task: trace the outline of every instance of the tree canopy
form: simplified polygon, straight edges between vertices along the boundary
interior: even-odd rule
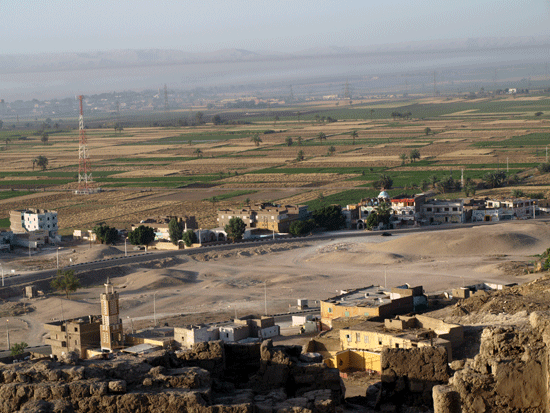
[[[261,142],[262,144],[262,140],[259,135],[259,134],[255,133],[251,139],[251,143],[252,142],[257,146],[259,146]]]
[[[194,231],[192,230],[186,230],[182,235],[182,239],[186,246],[191,247],[193,243],[197,243],[198,241],[198,239]]]
[[[393,184],[393,180],[389,175],[383,174],[381,174],[378,180],[373,182],[373,187],[376,189],[380,190],[385,189],[387,190],[392,188]]]
[[[318,226],[330,231],[337,230],[341,228],[345,225],[345,218],[341,211],[341,206],[337,205],[331,205],[322,208],[313,212],[313,218],[315,222]]]
[[[58,291],[63,291],[66,295],[67,299],[70,299],[70,294],[82,286],[81,285],[79,279],[75,275],[73,270],[57,270],[57,277],[51,281],[51,287]]]
[[[47,168],[49,161],[47,160],[49,159],[44,156],[41,155],[36,158],[36,165],[42,168],[42,169],[44,172]],[[33,165],[34,165],[34,161],[33,160]],[[34,170],[34,166],[33,167]]]
[[[174,218],[172,219],[171,219],[168,225],[168,230],[170,239],[173,244],[176,245],[178,244],[178,241],[182,239],[183,231],[183,226],[181,222],[179,222]]]
[[[295,236],[299,236],[304,235],[312,231],[316,226],[315,222],[312,218],[308,220],[303,220],[305,221],[299,220],[294,221],[290,224],[289,231],[290,233]]]
[[[154,241],[155,235],[153,228],[141,225],[133,231],[128,234],[128,239],[132,245],[147,245]]]
[[[24,353],[24,351],[28,346],[29,345],[25,342],[19,342],[21,343],[16,343],[10,348],[10,352],[11,356],[15,357],[20,355]]]
[[[234,241],[241,240],[243,236],[246,229],[246,225],[242,219],[238,217],[234,217],[229,220],[228,224],[224,228],[227,234],[228,238],[230,238]]]
[[[104,222],[102,222],[93,227],[92,231],[96,236],[99,241],[103,244],[115,244],[119,236],[118,232],[116,228],[107,226]]]

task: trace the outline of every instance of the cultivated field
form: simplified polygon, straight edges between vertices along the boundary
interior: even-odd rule
[[[546,160],[546,147],[549,143],[550,114],[534,115],[547,109],[550,100],[548,96],[483,98],[471,100],[442,98],[403,100],[363,101],[347,106],[337,106],[333,103],[303,104],[292,107],[254,110],[255,116],[241,115],[242,124],[144,128],[126,128],[117,134],[106,122],[103,128],[86,130],[94,182],[106,192],[89,196],[76,196],[70,192],[77,187],[78,165],[78,130],[50,131],[48,142],[43,144],[39,136],[27,131],[0,131],[0,189],[7,190],[0,193],[0,227],[6,227],[9,209],[28,207],[58,209],[61,233],[69,233],[76,228],[86,228],[100,221],[123,228],[145,217],[168,214],[191,214],[197,217],[202,228],[216,226],[216,210],[221,207],[240,204],[245,200],[307,203],[314,207],[336,202],[344,205],[378,193],[371,185],[383,173],[394,179],[391,194],[420,192],[423,181],[452,175],[457,181],[464,169],[464,177],[480,182],[486,172],[506,170],[509,176],[518,175],[523,192],[547,194],[549,179],[539,174],[534,167]],[[33,161],[40,155],[48,158],[48,168],[43,172]],[[197,108],[204,111],[207,120],[224,110]],[[421,158],[412,163],[407,157],[415,149],[420,152]],[[262,139],[258,146],[251,141],[255,133]],[[392,116],[393,112],[412,113],[406,117]],[[296,160],[299,151],[303,152],[303,161]],[[358,134],[354,140],[350,134],[354,129]],[[508,195],[512,188],[499,189]],[[232,111],[232,120],[240,114]],[[321,132],[325,134],[325,139],[318,139]],[[329,117],[339,121],[327,123]],[[462,196],[458,193],[444,196]]]

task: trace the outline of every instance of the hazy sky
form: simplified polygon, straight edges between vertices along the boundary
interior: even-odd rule
[[[227,48],[241,48],[251,50],[296,51],[314,47],[333,46],[363,46],[398,42],[479,37],[535,36],[548,34],[550,7],[548,0],[344,0],[189,0],[185,1],[145,0],[0,0],[0,54],[155,48],[191,51],[211,51]]]

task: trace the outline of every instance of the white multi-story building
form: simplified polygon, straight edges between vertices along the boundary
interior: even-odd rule
[[[49,237],[55,239],[58,231],[58,220],[57,211],[51,211],[42,209],[31,208],[23,210],[14,210],[10,211],[10,228],[13,233],[18,234],[27,233],[37,231],[47,231]]]
[[[464,211],[464,201],[460,199],[458,200],[442,200],[432,199],[424,203],[421,208],[421,215],[425,223],[433,224],[434,223],[463,223],[465,218]]]

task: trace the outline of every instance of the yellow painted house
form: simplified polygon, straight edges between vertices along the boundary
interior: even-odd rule
[[[336,368],[342,371],[349,370],[370,370],[380,372],[381,368],[380,354],[384,347],[395,348],[415,348],[429,346],[441,346],[446,347],[449,361],[452,361],[452,344],[459,345],[463,340],[463,329],[460,325],[444,323],[443,321],[424,316],[408,317],[401,316],[394,319],[387,319],[383,322],[364,321],[352,326],[343,328],[339,330],[340,344],[340,351],[332,351],[324,361],[328,366]]]

